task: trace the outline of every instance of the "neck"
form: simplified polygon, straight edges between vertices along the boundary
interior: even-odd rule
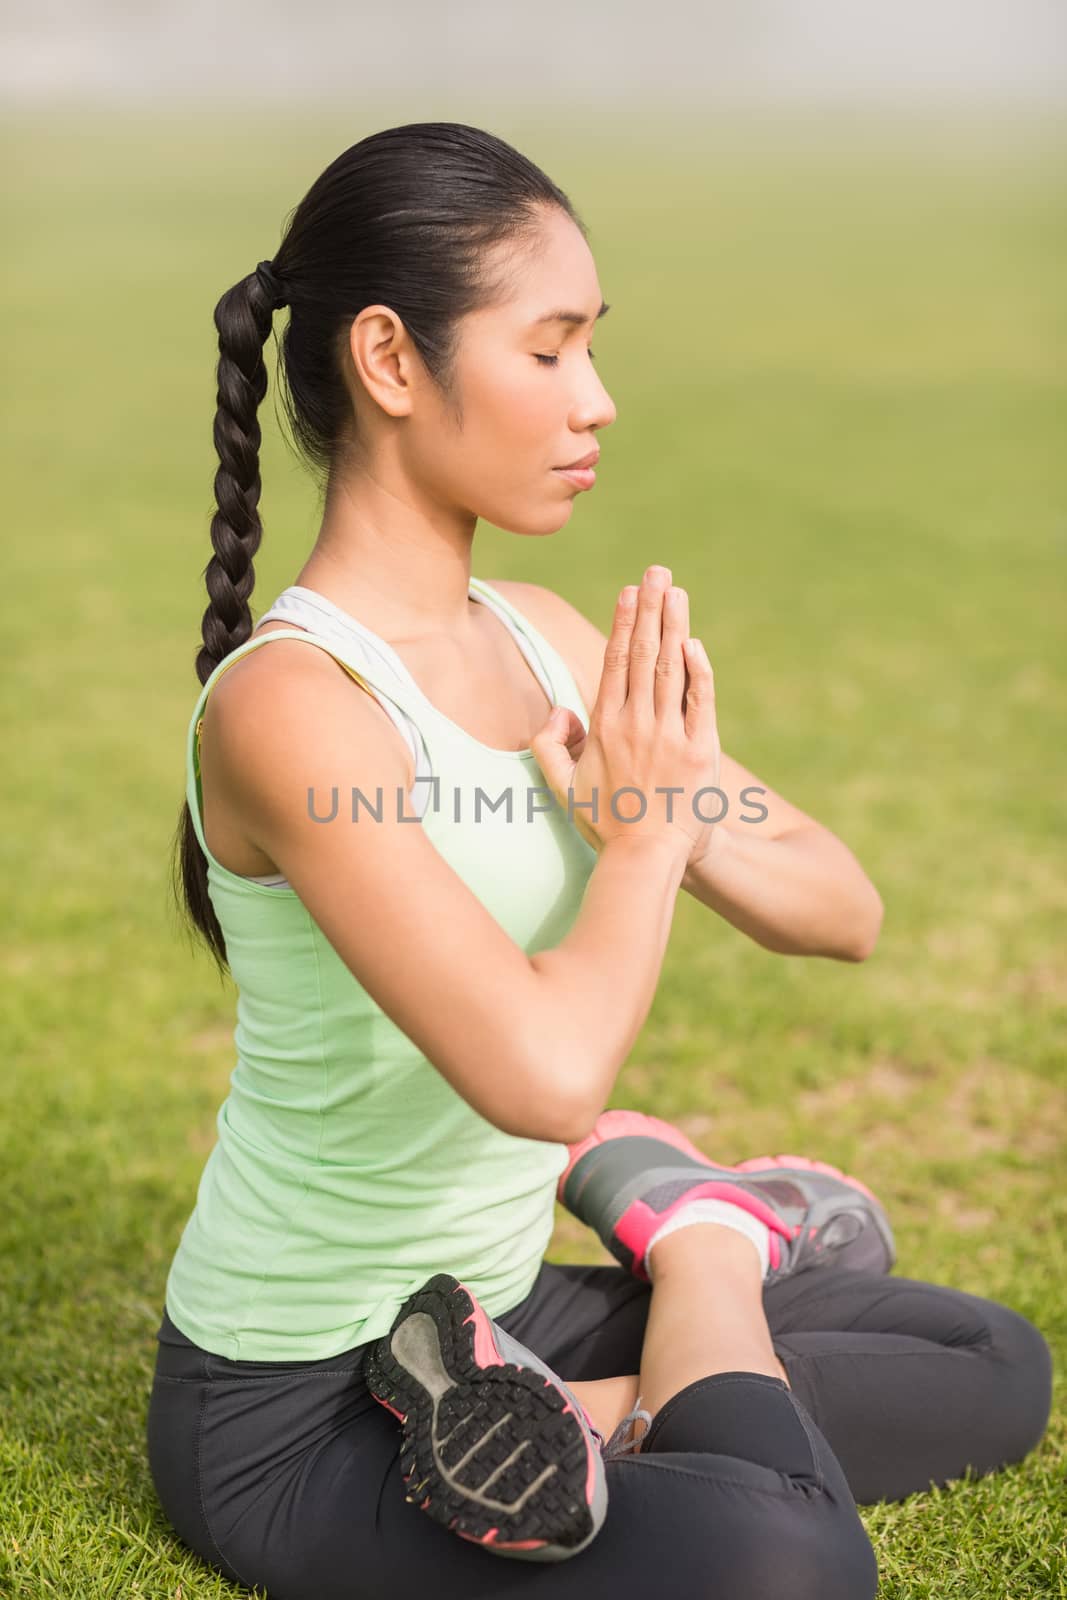
[[[328,490],[322,525],[313,550],[294,582],[318,591],[391,642],[429,641],[436,637],[457,638],[474,625],[469,594],[472,543],[477,517],[445,515],[440,507],[421,504],[409,487],[363,477]]]

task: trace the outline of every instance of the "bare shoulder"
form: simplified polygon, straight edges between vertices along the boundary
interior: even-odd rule
[[[286,637],[239,657],[218,677],[203,710],[200,745],[205,835],[212,851],[227,868],[244,876],[284,869],[263,848],[259,833],[260,814],[279,788],[299,772],[303,784],[334,784],[340,764],[357,751],[362,781],[412,785],[415,764],[394,723],[372,693],[350,669],[322,647]]]
[[[248,744],[253,727],[259,734],[272,722],[284,728],[292,720],[333,731],[340,717],[349,733],[369,727],[393,728],[392,722],[359,674],[318,642],[309,645],[299,638],[281,638],[268,650],[261,648],[249,651],[221,673],[205,706],[205,730],[224,719],[229,730],[243,732]],[[272,632],[306,632],[287,623],[272,621],[255,628],[252,637],[257,638]],[[357,684],[366,692],[354,693]]]
[[[497,590],[521,612],[558,652],[571,670],[587,710],[591,711],[598,694],[608,636],[582,611],[552,589],[526,581],[485,579],[489,586]]]
[[[385,714],[370,694],[355,694],[352,673],[339,660],[316,643],[309,645],[299,638],[281,638],[267,648],[251,649],[224,668],[211,691],[204,709],[204,740],[213,743],[213,734],[224,727],[228,736],[242,743],[246,754],[250,746],[257,745],[272,725],[284,730],[294,719],[326,728],[333,726],[338,715],[353,716],[358,724]],[[288,625],[271,622],[254,631],[253,637],[288,629]]]

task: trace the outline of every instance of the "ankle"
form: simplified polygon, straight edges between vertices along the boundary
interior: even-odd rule
[[[695,1222],[656,1241],[649,1249],[645,1258],[645,1265],[651,1281],[655,1283],[667,1273],[696,1270],[706,1274],[709,1254],[716,1260],[716,1272],[735,1272],[742,1277],[762,1282],[762,1271],[759,1253],[752,1241],[731,1227],[716,1222]]]

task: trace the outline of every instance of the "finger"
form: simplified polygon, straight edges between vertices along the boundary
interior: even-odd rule
[[[686,711],[686,699],[689,680],[689,665],[684,646],[686,640],[690,635],[690,617],[689,598],[686,590],[683,610],[685,618],[682,629],[682,636],[683,684],[680,702],[683,724]]]
[[[686,693],[685,735],[701,746],[710,746],[717,734],[715,710],[715,695],[714,676],[710,661],[700,640],[696,638],[686,638],[684,648],[690,675]]]
[[[566,727],[563,736],[563,742],[569,753],[576,759],[576,752],[584,745],[587,735],[585,727],[577,713],[570,708],[565,708],[567,717]]]
[[[587,735],[584,728],[567,739],[566,746],[569,756],[576,764],[586,747]]]
[[[594,711],[620,711],[626,700],[629,665],[630,640],[636,619],[637,585],[628,585],[621,591],[616,604],[612,627],[605,650],[599,690]]]
[[[666,591],[664,598],[661,644],[657,663],[654,690],[656,720],[676,718],[681,724],[682,708],[682,697],[685,685],[685,659],[682,646],[683,640],[688,634],[688,598],[685,589],[671,585]]]
[[[630,641],[629,679],[627,704],[651,721],[654,714],[654,681],[661,644],[663,596],[671,581],[669,569],[653,565],[646,570],[639,591],[637,618]]]

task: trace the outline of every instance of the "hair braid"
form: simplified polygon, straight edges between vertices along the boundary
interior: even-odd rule
[[[264,532],[258,508],[261,491],[260,461],[261,430],[257,413],[266,393],[268,378],[262,350],[272,330],[273,307],[257,273],[253,273],[231,288],[220,300],[213,315],[219,338],[214,444],[219,458],[214,484],[217,508],[211,522],[210,534],[214,552],[203,573],[210,600],[201,622],[203,645],[196,658],[197,675],[202,685],[222,659],[250,637],[253,624],[248,602],[255,582],[253,562]]]
[[[249,601],[255,579],[253,560],[261,542],[263,529],[258,507],[261,493],[259,408],[269,384],[262,349],[273,328],[273,311],[282,296],[258,268],[222,295],[213,314],[219,342],[214,443],[220,461],[213,481],[217,508],[211,520],[210,534],[214,552],[203,573],[210,600],[201,621],[202,642],[194,665],[202,686],[219,663],[251,635],[253,625]],[[225,939],[208,892],[207,859],[196,835],[187,799],[179,823],[174,882],[176,899],[183,893],[221,973],[227,962]]]

